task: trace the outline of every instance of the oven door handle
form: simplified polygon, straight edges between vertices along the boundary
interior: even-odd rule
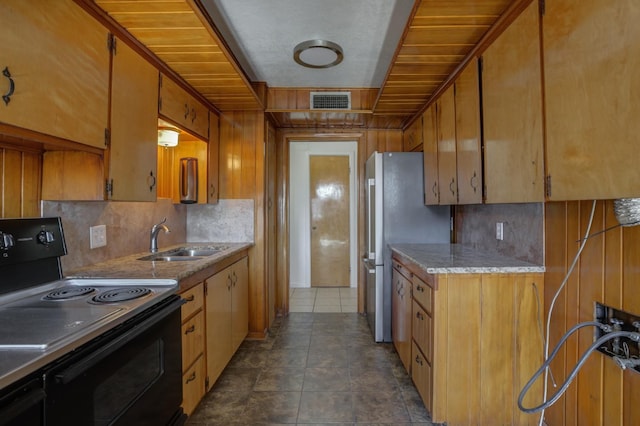
[[[90,354],[79,361],[73,363],[73,366],[61,372],[54,375],[56,382],[60,384],[67,384],[104,359],[137,337],[146,332],[164,318],[168,316],[176,310],[180,308],[185,301],[178,297],[177,299],[145,319],[131,330],[126,332]]]

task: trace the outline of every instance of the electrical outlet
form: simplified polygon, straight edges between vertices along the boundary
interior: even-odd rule
[[[503,240],[504,238],[504,223],[502,222],[497,222],[496,225],[496,239],[499,240]]]
[[[105,246],[107,245],[106,225],[99,225],[90,227],[90,248],[92,249]]]

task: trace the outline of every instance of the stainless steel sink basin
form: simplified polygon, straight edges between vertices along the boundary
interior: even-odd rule
[[[200,260],[206,257],[211,256],[227,249],[229,247],[223,246],[217,246],[213,247],[182,247],[172,250],[151,254],[137,259],[139,260],[148,261],[191,261]]]

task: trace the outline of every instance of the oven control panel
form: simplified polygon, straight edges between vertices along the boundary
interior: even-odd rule
[[[61,221],[59,217],[51,218],[0,219],[0,266],[22,263],[37,260],[62,256],[67,253],[63,234]]]

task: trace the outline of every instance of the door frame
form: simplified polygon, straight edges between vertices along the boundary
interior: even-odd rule
[[[310,229],[309,157],[313,155],[343,155],[349,158],[350,215],[349,219],[350,235],[350,271],[349,288],[357,288],[358,284],[358,171],[357,163],[358,145],[357,137],[350,140],[329,140],[321,142],[303,139],[290,140],[289,147],[289,217],[289,233],[288,238],[290,258],[288,275],[290,288],[311,288]],[[294,203],[298,198],[306,202]]]

